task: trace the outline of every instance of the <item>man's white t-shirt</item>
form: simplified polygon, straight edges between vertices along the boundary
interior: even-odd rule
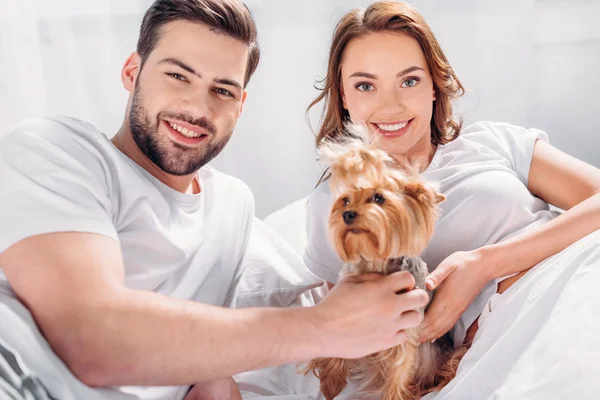
[[[448,256],[455,252],[473,250],[489,244],[500,242],[520,233],[540,225],[556,217],[560,213],[551,210],[549,204],[532,194],[527,187],[530,166],[535,142],[539,139],[548,141],[547,135],[540,130],[523,128],[504,123],[479,122],[464,128],[456,140],[438,147],[428,168],[422,173],[422,177],[437,184],[447,200],[440,204],[442,212],[434,234],[422,256],[431,271]],[[334,200],[327,180],[314,190],[309,199],[307,207],[307,247],[303,258],[309,269],[322,279],[335,283],[343,264],[328,237],[327,221]],[[463,342],[467,329],[481,313],[486,302],[496,290],[496,281],[488,284],[459,320],[453,331],[455,346]]]
[[[165,185],[117,149],[107,136],[89,124],[75,119],[61,117],[25,120],[0,137],[0,253],[23,238],[53,232],[90,232],[110,237],[120,244],[125,268],[125,283],[128,288],[147,290],[178,298],[221,306],[233,306],[242,270],[242,261],[248,241],[254,215],[254,201],[250,189],[239,180],[205,165],[198,173],[201,194],[183,194]],[[165,398],[181,398],[173,394],[183,388],[120,388],[124,392],[137,393],[142,399]],[[0,285],[6,287],[8,283],[0,267]],[[198,362],[214,362],[214,360],[198,360]]]

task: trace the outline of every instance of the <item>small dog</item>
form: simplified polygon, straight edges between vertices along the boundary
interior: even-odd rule
[[[336,197],[329,217],[329,232],[338,254],[345,263],[341,273],[346,276],[372,272],[390,274],[399,271],[408,271],[415,277],[416,287],[426,290],[425,280],[428,273],[427,266],[419,257],[432,235],[439,212],[438,204],[446,199],[434,186],[420,179],[415,171],[408,167],[400,169],[388,154],[371,143],[366,129],[359,126],[348,126],[347,134],[340,139],[324,142],[318,149],[319,158],[330,166],[329,184]],[[357,360],[325,358],[312,360],[304,370],[304,374],[312,371],[320,380],[321,391],[327,400],[332,400],[343,390],[349,378],[357,383],[361,393],[377,394],[384,400],[396,400],[415,399],[431,391],[441,389],[454,377],[459,362],[467,349],[462,347],[455,351],[448,334],[433,343],[419,344],[419,328],[406,330],[408,339],[404,344]]]

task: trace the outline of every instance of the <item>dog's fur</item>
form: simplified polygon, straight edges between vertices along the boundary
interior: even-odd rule
[[[408,271],[415,277],[416,287],[426,290],[425,279],[428,273],[427,265],[418,257],[432,236],[439,211],[438,204],[446,199],[433,185],[422,180],[414,170],[399,167],[391,157],[369,140],[367,129],[359,126],[349,126],[346,137],[324,142],[318,150],[320,160],[326,162],[330,169],[329,184],[336,198],[329,217],[329,232],[338,254],[345,263],[342,275],[355,275],[370,272],[388,274],[398,271]],[[431,391],[441,389],[454,377],[460,360],[467,350],[466,345],[455,351],[447,334],[433,343],[419,344],[419,328],[406,330],[408,339],[404,344],[357,360],[325,358],[312,360],[303,372],[312,372],[320,379],[321,391],[328,400],[334,399],[345,387],[349,378],[356,382],[361,392],[379,394],[382,400],[396,400],[415,399]]]

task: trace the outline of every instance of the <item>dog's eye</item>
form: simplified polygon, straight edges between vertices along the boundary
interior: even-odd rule
[[[383,196],[377,193],[373,196],[372,200],[376,203],[381,204],[382,204],[386,201],[385,200]]]
[[[346,206],[350,204],[350,199],[348,197],[344,197],[342,200],[343,205]]]

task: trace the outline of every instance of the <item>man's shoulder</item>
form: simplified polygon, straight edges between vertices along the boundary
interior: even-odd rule
[[[87,122],[75,118],[63,116],[56,116],[54,117],[38,117],[25,119],[13,126],[5,133],[0,136],[0,147],[9,150],[11,147],[18,148],[49,146],[69,151],[76,148],[89,150],[105,146],[109,143],[109,138],[91,124]]]
[[[0,137],[0,168],[17,171],[21,174],[43,181],[47,175],[61,176],[65,179],[72,182],[81,179],[87,182],[96,182],[104,187],[108,184],[113,166],[113,161],[116,153],[108,137],[88,123],[73,118],[63,117],[28,118],[15,125]]]

